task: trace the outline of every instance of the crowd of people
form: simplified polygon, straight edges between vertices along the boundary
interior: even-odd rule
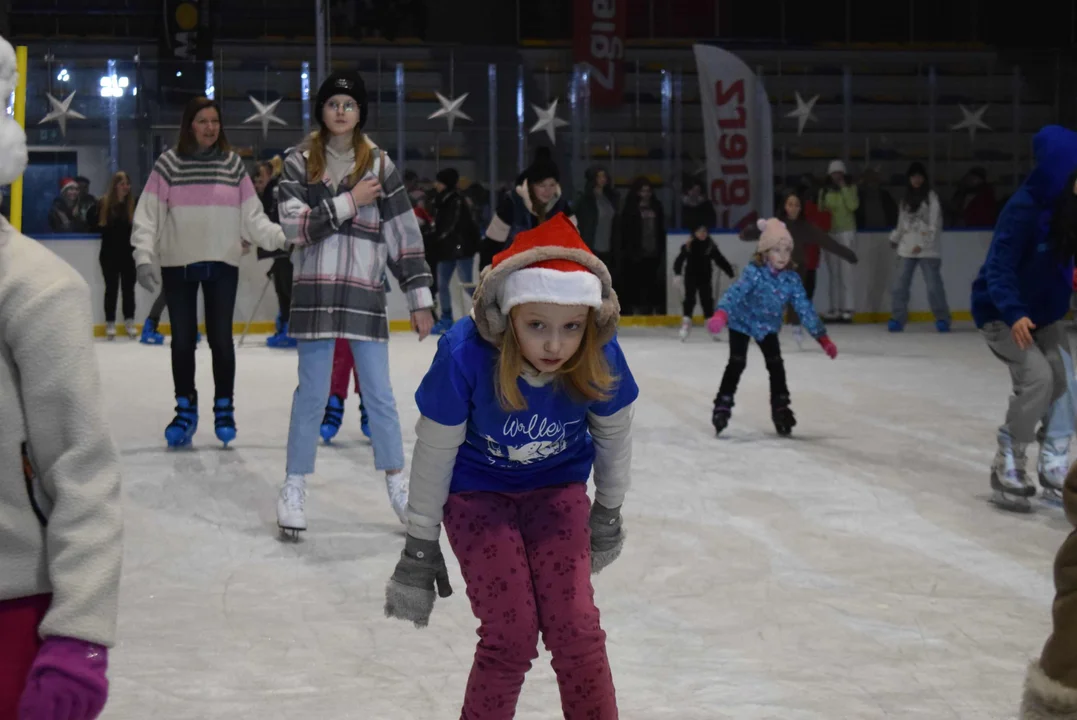
[[[298,382],[292,400],[283,482],[277,494],[277,526],[292,537],[308,529],[305,505],[320,436],[343,412],[331,402],[341,378],[357,377],[378,472],[407,537],[385,589],[385,615],[426,627],[437,599],[453,594],[440,541],[441,528],[458,560],[481,636],[463,695],[463,718],[511,718],[541,635],[552,657],[565,718],[617,718],[616,694],[590,577],[618,559],[625,539],[622,507],[630,487],[633,420],[639,389],[616,337],[622,309],[656,312],[665,248],[665,211],[647,180],[637,181],[622,204],[600,168],[573,205],[562,195],[558,166],[541,150],[487,216],[449,168],[438,174],[432,208],[412,204],[419,189],[363,131],[368,113],[364,81],[353,71],[336,71],[317,90],[314,130],[281,160],[258,166],[254,180],[229,145],[215,101],[197,97],[185,109],[176,146],[161,155],[136,203],[127,176],[118,173],[95,212],[114,313],[118,287],[123,289],[125,321],[132,278],[152,293],[161,290],[170,315],[175,414],[163,433],[170,448],[191,445],[200,420],[195,371],[198,294],[202,293],[213,368],[214,435],[226,446],[238,438],[233,392],[236,364],[232,333],[240,258],[253,245],[263,251],[280,298],[279,342],[296,347]],[[0,219],[0,419],[3,428],[26,428],[0,437],[0,458],[20,481],[0,484],[0,541],[7,571],[0,580],[0,720],[95,720],[108,698],[108,650],[115,642],[122,548],[119,457],[107,428],[88,326],[88,287],[71,267]],[[1035,490],[1024,469],[1024,454],[1041,424],[1039,483],[1064,499],[1071,520],[1077,521],[1077,483],[1059,460],[1075,430],[1058,407],[1073,379],[1060,323],[1072,296],[1077,248],[1077,133],[1048,126],[1035,139],[1036,168],[1004,209],[972,297],[974,318],[991,352],[1010,369],[1014,390],[990,475],[998,504],[1020,510]],[[789,435],[796,423],[778,340],[787,307],[832,360],[839,353],[811,302],[811,252],[827,251],[832,266],[831,319],[842,321],[853,309],[842,263],[858,261],[851,243],[863,197],[836,160],[821,188],[806,184],[783,195],[778,217],[759,220],[741,236],[757,245],[752,260],[738,275],[709,237],[713,212],[697,184],[685,194],[693,235],[678,258],[688,315],[699,296],[713,334],[729,329],[729,356],[711,415],[717,434],[727,428],[751,340],[760,345],[769,375],[772,418],[778,434]],[[1073,535],[1059,552],[1054,634],[1027,676],[1023,718],[1066,718],[1077,712],[1077,662],[1070,648],[1076,620]],[[407,301],[412,329],[421,341],[437,329],[438,348],[414,398],[420,414],[409,477],[389,368],[386,296],[388,272]],[[902,264],[893,322],[903,327],[908,279],[918,266],[934,282],[942,209],[922,166],[911,166],[891,238]],[[26,136],[13,120],[0,117],[0,184],[20,176],[26,165]],[[472,296],[472,313],[454,319],[445,291],[455,274]],[[705,291],[714,264],[736,280],[715,305]],[[14,52],[0,42],[0,92],[10,92]],[[932,291],[939,330],[950,329],[944,293]],[[63,189],[67,211],[78,206],[78,183]],[[485,272],[473,282],[475,255]],[[596,499],[586,496],[592,472]]]

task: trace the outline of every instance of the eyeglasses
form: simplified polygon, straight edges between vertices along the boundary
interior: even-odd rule
[[[347,101],[343,103],[340,103],[336,101],[330,101],[325,105],[331,112],[342,112],[346,114],[354,113],[358,111],[358,107],[356,103],[352,101]]]

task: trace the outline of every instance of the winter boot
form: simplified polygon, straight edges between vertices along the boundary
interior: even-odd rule
[[[337,395],[331,395],[328,401],[320,430],[321,437],[326,444],[329,444],[339,431],[343,419],[344,405],[343,399]]]
[[[140,340],[141,344],[156,345],[163,345],[164,341],[164,336],[157,331],[158,321],[152,318],[147,318],[143,325]]]
[[[1031,512],[1031,505],[1029,498],[1035,495],[1035,488],[1026,475],[1026,445],[1017,443],[1013,443],[1009,437],[1000,434],[998,440],[998,449],[991,467],[991,485],[993,492],[992,502],[1003,509],[1019,512]]]
[[[691,318],[686,316],[682,318],[682,323],[679,331],[679,335],[681,342],[685,342],[688,338],[690,334],[692,326],[692,322]]]
[[[361,397],[360,398],[359,406],[361,417],[361,431],[364,436],[371,439],[371,435],[369,423],[369,418]]]
[[[305,531],[307,527],[305,512],[305,500],[307,495],[305,475],[288,474],[279,493],[277,503],[277,518],[282,537],[297,541],[299,532]]]
[[[214,425],[215,433],[219,441],[223,443],[226,448],[235,438],[237,433],[234,416],[234,406],[232,398],[216,398],[214,404]]]
[[[790,407],[790,397],[786,394],[782,394],[772,399],[772,420],[779,436],[786,437],[790,435],[794,426],[796,425],[796,420],[793,412]]]
[[[726,428],[731,417],[731,412],[734,405],[732,396],[719,396],[715,401],[712,417],[712,422],[718,436]]]
[[[169,447],[184,447],[190,444],[197,429],[198,422],[197,393],[187,397],[178,395],[176,399],[175,417],[165,430],[165,438]]]
[[[109,341],[114,341],[116,337],[116,322],[107,322],[106,325],[106,339]]]
[[[1043,438],[1041,429],[1040,441],[1041,445],[1037,466],[1039,482],[1042,488],[1042,498],[1053,504],[1061,504],[1065,478],[1069,467],[1068,458],[1068,452],[1070,441],[1070,437],[1054,438]]]

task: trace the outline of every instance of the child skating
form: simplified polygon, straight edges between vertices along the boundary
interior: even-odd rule
[[[797,422],[792,411],[778,335],[785,306],[791,303],[801,320],[802,325],[832,359],[837,357],[837,348],[827,335],[825,327],[806,295],[802,282],[790,263],[794,242],[784,223],[775,218],[758,222],[761,233],[757,251],[735,284],[725,293],[707,326],[712,333],[718,333],[728,325],[730,352],[729,359],[714,405],[712,420],[717,433],[721,433],[728,425],[739,380],[745,368],[749,340],[754,339],[762,350],[770,378],[772,417],[778,435],[788,436]]]
[[[716,265],[731,279],[735,278],[734,268],[720,251],[709,233],[709,225],[704,220],[705,215],[696,213],[700,218],[693,222],[694,227],[692,236],[682,248],[674,263],[675,282],[683,292],[683,314],[681,328],[679,334],[682,342],[687,340],[691,330],[697,295],[705,317],[708,321],[714,311],[714,305],[712,281],[712,265]]]
[[[426,626],[434,603],[436,587],[442,598],[452,594],[438,540],[441,524],[460,563],[473,611],[480,622],[478,646],[464,696],[462,717],[471,720],[506,720],[513,717],[525,675],[535,657],[540,633],[550,653],[560,692],[563,717],[572,720],[615,720],[618,716],[613,683],[590,576],[618,558],[624,541],[621,508],[630,478],[632,412],[638,389],[615,337],[620,310],[607,269],[587,247],[570,221],[560,214],[535,229],[519,233],[510,249],[497,254],[474,292],[474,313],[456,323],[441,340],[431,367],[415,395],[421,415],[412,465],[406,545],[386,592],[386,615]],[[593,467],[597,502],[590,504],[585,485]]]

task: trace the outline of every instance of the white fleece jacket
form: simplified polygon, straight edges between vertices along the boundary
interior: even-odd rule
[[[40,635],[71,637],[108,646],[114,643],[122,553],[122,530],[119,459],[105,419],[92,335],[91,300],[88,285],[73,268],[39,243],[19,233],[0,216],[0,601],[52,592],[52,604],[40,627]]]

